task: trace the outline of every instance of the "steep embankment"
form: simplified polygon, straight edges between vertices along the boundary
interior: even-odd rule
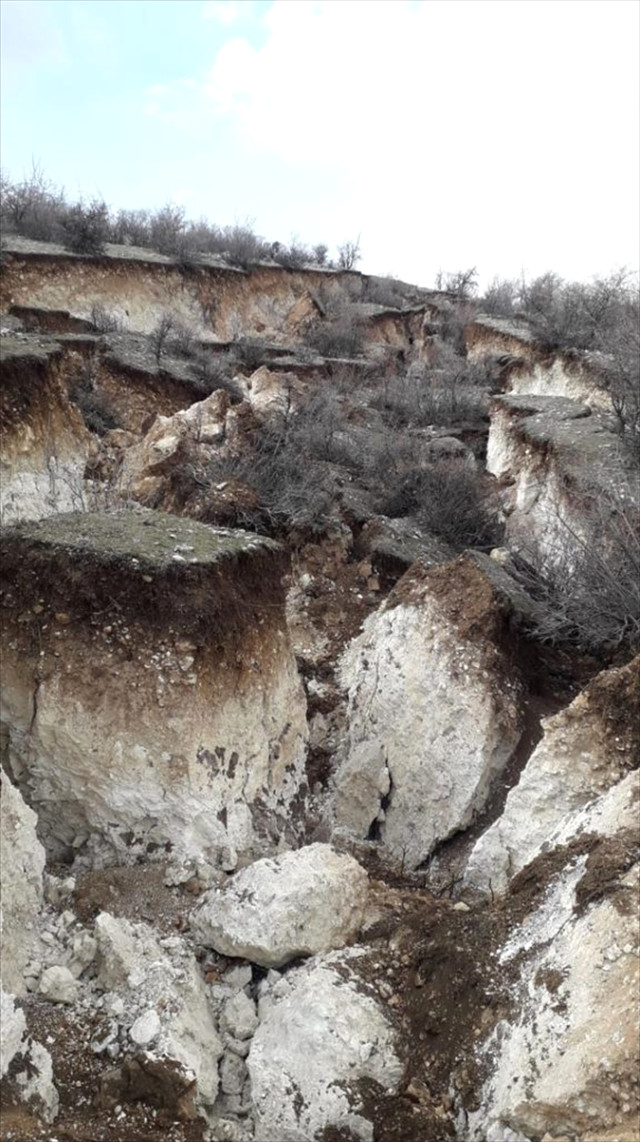
[[[95,444],[78,411],[71,403],[65,381],[73,352],[52,341],[36,338],[5,336],[0,341],[1,386],[0,391],[0,510],[3,522],[37,518],[57,512],[77,509],[83,503],[85,466]]]
[[[294,806],[304,775],[305,703],[288,642],[280,581],[288,560],[275,544],[247,533],[218,531],[171,516],[125,512],[58,516],[39,524],[21,525],[4,533],[2,613],[5,651],[3,717],[8,726],[10,771],[38,812],[40,834],[51,854],[108,860],[156,851],[217,856],[229,868],[239,859],[276,844],[280,833],[296,837]]]

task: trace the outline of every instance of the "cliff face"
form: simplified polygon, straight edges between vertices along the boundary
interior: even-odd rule
[[[38,808],[40,834],[50,853],[80,852],[87,839],[103,860],[162,849],[183,854],[202,853],[235,866],[238,854],[250,854],[258,840],[267,848],[277,846],[281,835],[295,835],[295,822],[286,823],[301,786],[305,732],[305,704],[286,633],[280,578],[287,562],[271,543],[240,533],[225,533],[154,513],[54,517],[49,523],[11,529],[5,538],[3,613],[5,647],[3,717],[9,728],[9,765],[29,801]]]
[[[486,467],[503,484],[508,541],[528,552],[535,551],[541,562],[550,565],[564,561],[575,543],[587,534],[594,505],[606,490],[614,493],[628,482],[623,451],[619,439],[606,422],[584,405],[562,398],[543,396],[515,396],[495,397],[492,403]]]
[[[2,385],[0,391],[0,510],[5,523],[20,519],[36,519],[56,512],[72,510],[82,504],[84,470],[92,448],[92,437],[85,427],[78,411],[70,402],[64,378],[69,353],[54,343],[38,339],[31,340],[3,336],[0,346],[2,366]]]
[[[240,334],[263,337],[278,344],[297,338],[324,307],[317,297],[320,288],[326,300],[358,300],[363,290],[363,280],[359,273],[286,269],[282,267],[257,266],[247,271],[205,263],[183,268],[165,257],[149,252],[137,258],[122,248],[119,256],[84,258],[57,252],[43,243],[28,243],[26,251],[18,241],[8,253],[0,287],[0,308],[6,312],[15,305],[66,311],[74,318],[91,319],[93,306],[101,306],[128,330],[151,333],[161,315],[169,310],[198,335],[227,342]]]
[[[493,318],[480,314],[465,330],[465,341],[470,359],[499,358],[504,362],[505,391],[516,395],[529,394],[566,398],[583,402],[596,409],[610,409],[610,400],[603,380],[602,363],[595,354],[570,350],[552,350],[536,341],[527,323],[523,321]]]

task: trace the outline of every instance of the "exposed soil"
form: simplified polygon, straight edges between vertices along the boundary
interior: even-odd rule
[[[91,1039],[107,1026],[101,1016],[81,1010],[71,1011],[31,998],[20,1002],[26,1016],[29,1033],[48,1048],[52,1056],[54,1079],[60,1098],[60,1112],[53,1127],[43,1126],[22,1107],[13,1102],[10,1082],[2,1083],[2,1142],[92,1142],[202,1142],[204,1126],[203,1121],[181,1122],[169,1111],[146,1102],[124,1103],[109,1110],[97,1106],[102,1076],[106,1068],[104,1060],[91,1049]]]
[[[205,887],[196,878],[179,887],[168,887],[164,884],[166,862],[150,864],[107,868],[88,872],[77,877],[72,902],[72,909],[82,923],[89,923],[103,910],[116,917],[121,917],[133,922],[145,922],[151,924],[163,936],[174,934],[187,926],[187,919],[196,902],[195,898]]]

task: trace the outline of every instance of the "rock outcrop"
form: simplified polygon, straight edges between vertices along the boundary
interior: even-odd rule
[[[196,1080],[194,1098],[205,1114],[210,1111],[217,1097],[219,1081],[217,1062],[222,1053],[222,1044],[217,1032],[205,984],[199,971],[192,951],[180,937],[175,936],[159,941],[156,932],[147,924],[136,924],[101,913],[96,920],[95,931],[98,944],[97,984],[107,995],[107,1008],[117,1002],[120,1013],[111,1031],[96,1048],[105,1051],[114,1040],[124,1035],[130,1052],[152,1052],[154,1057],[175,1064]]]
[[[465,331],[465,340],[470,358],[474,360],[493,359],[501,365],[506,391],[518,395],[528,394],[567,398],[585,403],[595,409],[607,410],[610,405],[603,374],[604,361],[595,354],[573,350],[553,350],[537,341],[526,320],[501,318],[478,314]]]
[[[629,479],[625,473],[624,454],[619,438],[604,419],[583,404],[563,398],[531,395],[495,397],[492,404],[486,468],[503,483],[508,542],[544,566],[566,565],[574,548],[589,535],[593,514],[602,502],[603,492],[615,496],[625,492]]]
[[[510,879],[550,846],[558,831],[571,832],[573,819],[591,802],[620,781],[640,759],[640,729],[636,718],[640,697],[640,657],[628,665],[599,675],[568,707],[546,721],[543,738],[527,763],[517,785],[509,793],[503,813],[474,846],[465,872],[465,883],[486,892],[504,893]],[[634,790],[631,784],[627,794],[632,799]],[[618,822],[623,810],[618,806]]]
[[[329,845],[316,843],[273,859],[262,859],[236,874],[224,887],[210,890],[192,916],[192,927],[201,943],[229,956],[242,957],[264,967],[279,967],[293,959],[339,948],[352,941],[357,935],[365,918],[368,888],[368,875],[352,857],[334,852]]]
[[[601,1138],[636,1139],[639,1128],[637,1005],[639,956],[637,918],[638,848],[634,830],[621,830],[613,837],[591,837],[581,850],[576,838],[567,848],[541,858],[521,874],[530,885],[538,876],[545,882],[545,863],[548,888],[532,911],[522,921],[498,953],[498,971],[512,979],[512,1013],[499,1021],[489,1038],[479,1043],[476,1056],[488,1075],[479,1094],[480,1108],[459,1124],[460,1136],[472,1142],[487,1142],[566,1136],[593,1140]]]
[[[3,1110],[12,1103],[24,1104],[41,1119],[49,1123],[55,1119],[58,1111],[59,1100],[57,1091],[53,1082],[51,1058],[48,1051],[38,1042],[28,1035],[26,1021],[23,1011],[15,1003],[15,997],[1,988],[0,993],[0,1077],[3,1081]]]
[[[83,475],[92,447],[91,436],[85,427],[78,411],[70,402],[63,376],[63,350],[53,342],[19,335],[2,337],[0,342],[2,381],[0,397],[0,512],[3,524],[25,519],[36,519],[56,513],[79,509],[84,499]]]
[[[45,852],[36,835],[37,819],[7,775],[0,770],[0,951],[4,986],[16,995],[24,994],[23,970],[31,955],[37,936],[37,917],[43,902],[43,873],[45,862]]]
[[[350,954],[335,953],[315,958],[263,991],[261,1022],[253,1038],[247,1061],[254,1105],[256,1142],[309,1142],[323,1138],[327,1126],[367,1142],[373,1138],[373,1124],[363,1110],[358,1083],[367,1078],[387,1092],[396,1090],[404,1071],[395,1051],[395,1035],[380,1006],[360,988],[357,977],[350,969]]]
[[[405,574],[379,611],[366,621],[362,632],[347,649],[341,663],[341,680],[348,693],[348,722],[344,758],[335,775],[335,820],[337,827],[361,838],[376,837],[390,854],[409,869],[425,860],[438,842],[466,826],[485,801],[492,782],[510,758],[519,740],[519,683],[505,647],[505,632],[528,602],[505,573],[487,558],[466,556],[428,571],[418,565]]]
[[[175,517],[141,511],[60,516],[7,530],[4,543],[2,608],[5,639],[3,717],[9,728],[9,767],[28,802],[38,808],[40,836],[51,853],[127,860],[136,854],[171,851],[234,867],[239,854],[263,853],[295,833],[292,808],[301,789],[306,730],[304,697],[287,637],[281,579],[287,561],[276,544],[251,534],[213,529]]]

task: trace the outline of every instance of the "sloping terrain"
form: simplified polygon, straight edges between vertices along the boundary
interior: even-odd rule
[[[639,1142],[638,1065],[638,735],[639,659],[637,474],[591,357],[548,350],[524,322],[482,317],[454,296],[342,271],[261,264],[242,270],[210,257],[190,266],[149,251],[110,246],[101,257],[80,257],[46,244],[10,239],[1,282],[3,495],[2,624],[2,1137],[14,1142],[268,1142]]]

